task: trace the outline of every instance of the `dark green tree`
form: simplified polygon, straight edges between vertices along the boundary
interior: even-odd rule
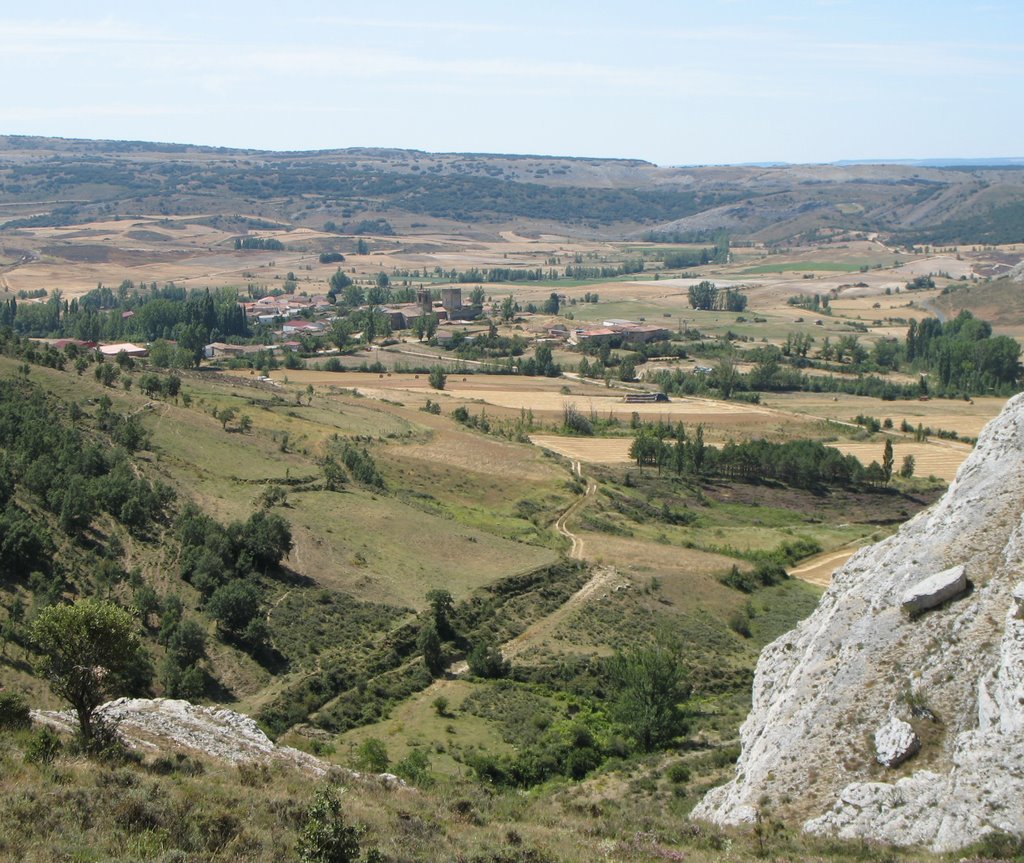
[[[433,677],[438,677],[444,672],[445,662],[441,640],[435,622],[431,619],[424,623],[417,638],[417,646],[423,656],[425,666]]]
[[[84,750],[92,749],[94,734],[94,712],[110,696],[123,693],[130,688],[129,676],[143,657],[143,650],[135,623],[128,612],[114,604],[87,598],[72,605],[54,605],[43,610],[32,623],[31,637],[40,655],[38,670],[48,681],[55,694],[69,702],[77,714],[80,736]]]
[[[511,663],[505,659],[499,647],[486,639],[482,639],[475,643],[467,656],[467,661],[470,673],[478,677],[495,679],[505,677],[511,672]]]
[[[217,621],[218,628],[222,633],[239,637],[259,612],[260,598],[259,590],[251,583],[235,579],[220,586],[211,595],[206,605],[206,612]]]
[[[454,600],[452,594],[447,589],[432,589],[426,593],[426,599],[430,607],[434,623],[440,636],[444,638],[451,638],[453,634],[451,622],[451,616],[454,610]]]
[[[649,647],[641,647],[617,653],[610,663],[610,672],[615,690],[613,714],[625,727],[642,750],[648,752],[672,740],[682,731],[683,725],[679,704],[689,696],[690,689],[675,653],[666,645],[660,643]]]
[[[447,377],[443,367],[438,364],[430,368],[429,379],[430,386],[438,390],[442,390],[445,388]]]
[[[893,472],[894,458],[893,447],[891,439],[886,438],[884,445],[883,452],[882,468],[884,476],[884,480],[887,484],[891,481]]]

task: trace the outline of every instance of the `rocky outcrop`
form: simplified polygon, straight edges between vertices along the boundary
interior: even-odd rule
[[[815,833],[926,845],[940,851],[961,847],[994,830],[1024,835],[1024,515],[1024,396],[1018,396],[987,426],[944,498],[903,526],[896,535],[855,555],[835,576],[815,613],[762,651],[755,675],[752,710],[741,730],[742,750],[734,780],[708,793],[693,814],[722,824],[752,820],[766,796],[776,811],[802,821]],[[915,757],[893,768],[878,763],[873,733],[894,719],[909,725],[922,744]],[[949,572],[962,566],[971,579],[922,613],[908,614],[902,608],[909,591],[937,596],[924,588],[936,573],[950,586]]]
[[[332,765],[299,750],[274,744],[252,718],[228,709],[195,705],[185,700],[121,698],[104,704],[98,711],[99,717],[116,725],[119,734],[131,747],[146,751],[187,751],[232,762],[281,763],[321,777],[332,769]],[[77,722],[72,712],[34,711],[33,719],[69,732],[77,729]]]

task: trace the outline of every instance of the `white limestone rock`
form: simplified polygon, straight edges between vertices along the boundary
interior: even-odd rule
[[[965,592],[967,588],[966,569],[962,564],[927,577],[904,592],[901,603],[902,609],[912,615],[921,613]]]
[[[390,774],[368,775],[343,770],[320,759],[292,747],[278,746],[263,732],[252,718],[229,709],[196,705],[184,700],[168,699],[120,698],[100,706],[97,713],[100,717],[116,723],[118,732],[128,745],[134,748],[156,752],[185,750],[235,763],[283,764],[318,777],[339,772],[356,779],[369,779],[381,782],[386,788],[407,787],[401,779]],[[68,732],[77,731],[77,721],[72,711],[32,711],[33,719]]]
[[[928,846],[942,852],[965,846],[991,830],[1024,835],[1024,452],[1024,396],[1016,396],[984,431],[943,499],[902,526],[894,536],[853,556],[837,573],[812,616],[762,650],[755,675],[751,711],[741,729],[742,752],[732,781],[707,793],[693,816],[724,824],[738,824],[768,796],[775,811],[816,833]],[[909,699],[936,715],[935,730],[913,761],[902,766],[896,782],[880,782],[872,736]],[[974,590],[957,602],[945,602],[914,618],[900,610],[905,593],[932,575],[963,566]]]
[[[920,740],[910,724],[894,716],[875,732],[874,739],[877,761],[888,767],[896,767],[917,753],[920,748]]]

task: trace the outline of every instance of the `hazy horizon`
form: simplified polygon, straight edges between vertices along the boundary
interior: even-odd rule
[[[10,85],[0,122],[3,133],[77,138],[176,142],[245,149],[306,151],[357,146],[465,152],[643,159],[664,166],[998,159],[1022,136],[1024,120],[1013,110],[1023,86],[1024,49],[1013,34],[1024,31],[1024,9],[1010,3],[902,3],[802,0],[783,4],[746,0],[697,5],[648,0],[597,9],[576,0],[555,5],[526,0],[510,12],[459,1],[430,6],[397,0],[379,17],[354,4],[304,0],[285,7],[231,1],[214,5],[182,0],[173,13],[119,0],[92,5],[88,14],[67,0],[41,0],[30,7],[0,13],[7,43],[0,65]]]
[[[484,151],[425,151],[417,148],[389,145],[369,145],[354,143],[341,147],[277,150],[247,146],[235,146],[180,140],[154,140],[134,138],[75,138],[64,135],[44,135],[0,130],[0,135],[12,138],[30,138],[43,137],[69,141],[77,140],[123,144],[137,143],[146,145],[249,152],[277,153],[301,153],[312,154],[348,150],[368,150],[422,152],[432,155],[456,155],[492,157],[597,160],[622,160],[648,162],[658,167],[670,168],[725,167],[777,167],[821,165],[842,166],[851,165],[894,165],[943,167],[964,165],[1024,167],[1024,156],[961,157],[957,156],[918,158],[842,158],[826,162],[761,161],[663,164],[639,157],[608,156],[595,153],[572,154],[558,153],[536,153]]]

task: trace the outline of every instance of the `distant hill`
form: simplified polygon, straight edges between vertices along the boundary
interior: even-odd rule
[[[906,165],[924,167],[1024,167],[1024,157],[998,157],[990,158],[981,157],[977,158],[943,158],[921,159],[884,159],[840,160],[831,164],[839,165],[880,164]]]
[[[639,160],[531,155],[434,153],[405,149],[355,148],[305,152],[277,152],[141,142],[119,142],[8,136],[0,138],[0,224],[6,231],[30,224],[76,224],[109,214],[246,214],[297,226],[320,226],[333,221],[343,233],[380,219],[405,232],[437,230],[461,223],[486,232],[514,225],[517,230],[555,230],[580,235],[622,238],[702,239],[721,229],[738,238],[777,242],[849,231],[879,232],[900,242],[1024,242],[1024,175],[1022,159],[939,160],[899,163],[849,162],[824,165],[661,167]]]

